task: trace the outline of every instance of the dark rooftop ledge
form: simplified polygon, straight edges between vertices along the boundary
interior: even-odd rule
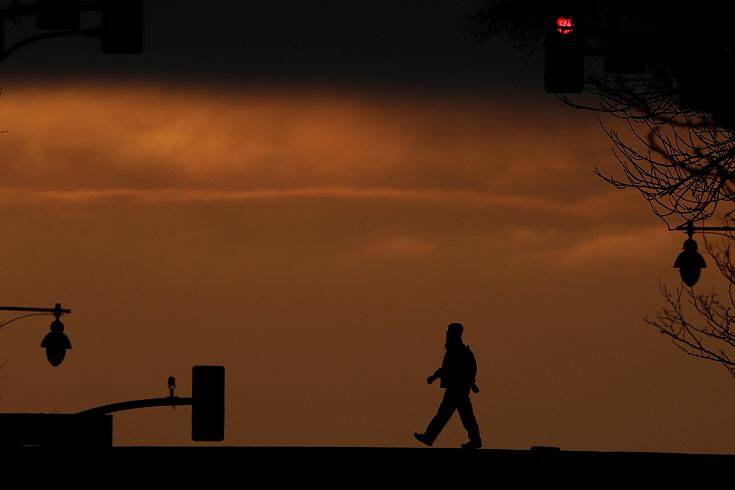
[[[457,448],[393,447],[350,446],[265,446],[199,445],[195,446],[126,445],[107,448],[94,448],[95,452],[109,453],[124,459],[146,458],[152,454],[160,455],[169,454],[184,458],[193,458],[199,460],[226,461],[229,457],[244,458],[251,462],[256,461],[268,462],[278,460],[291,460],[304,461],[327,458],[332,461],[342,461],[347,463],[372,461],[387,465],[398,464],[445,462],[475,462],[512,464],[516,463],[553,462],[557,464],[575,463],[652,464],[660,463],[728,465],[731,470],[735,470],[735,455],[706,453],[650,452],[624,451],[587,451],[563,450],[553,447],[534,447],[530,449],[501,449],[487,448],[476,450],[468,450]],[[64,452],[75,453],[90,451],[83,446],[63,446],[40,448],[28,446],[9,450],[20,455],[63,448]]]
[[[326,453],[350,455],[363,455],[392,457],[398,454],[415,457],[470,457],[493,458],[581,458],[606,459],[665,458],[724,459],[735,464],[735,454],[662,452],[624,451],[591,451],[569,450],[548,446],[535,446],[528,449],[510,449],[484,448],[477,450],[469,450],[458,448],[436,447],[390,447],[368,446],[290,446],[283,445],[263,446],[242,446],[222,444],[214,445],[200,445],[191,446],[179,445],[172,446],[164,445],[117,445],[110,448],[96,448],[94,450],[132,452],[164,451],[199,452],[223,451],[244,452],[269,456],[276,456],[288,453]],[[31,451],[39,449],[31,446],[12,449],[18,451]],[[72,445],[71,450],[85,451],[83,446]],[[59,448],[68,447],[60,443]]]
[[[567,451],[547,448],[528,450],[489,449],[469,450],[448,448],[312,447],[277,446],[261,447],[226,446],[117,446],[109,448],[25,447],[3,451],[3,469],[24,474],[43,468],[45,474],[69,473],[87,478],[90,472],[120,481],[138,481],[144,474],[147,481],[165,480],[167,485],[180,484],[188,488],[217,490],[234,481],[244,484],[244,488],[386,488],[398,488],[397,484],[418,490],[422,487],[433,488],[440,484],[448,489],[475,488],[532,488],[529,484],[547,487],[552,483],[560,488],[604,488],[612,482],[623,484],[617,488],[637,488],[642,482],[654,484],[651,488],[663,488],[662,483],[691,481],[700,485],[704,480],[729,481],[735,469],[735,455],[640,452]],[[192,482],[206,482],[207,486],[192,487]],[[261,486],[254,483],[266,481],[277,486]],[[484,484],[474,487],[477,480]]]

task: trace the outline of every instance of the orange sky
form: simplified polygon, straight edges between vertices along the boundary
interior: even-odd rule
[[[684,237],[665,230],[637,195],[611,190],[593,174],[594,165],[616,170],[594,116],[561,109],[551,97],[530,101],[445,94],[294,88],[166,86],[152,83],[7,84],[0,102],[1,135],[0,204],[4,220],[2,304],[47,305],[60,301],[74,310],[65,320],[74,348],[61,368],[51,369],[38,346],[47,329],[46,319],[28,319],[0,332],[0,357],[8,361],[0,381],[0,411],[73,411],[123,399],[164,395],[166,376],[176,375],[181,395],[189,394],[191,364],[218,363],[228,368],[228,444],[414,445],[410,433],[424,428],[442,393],[423,381],[441,361],[444,329],[451,320],[465,323],[465,338],[478,356],[480,393],[474,400],[487,447],[524,448],[537,444],[588,450],[735,451],[731,417],[735,391],[725,369],[685,357],[641,320],[660,306],[657,280],[677,284],[672,263]],[[116,443],[187,444],[189,409],[179,407],[116,415]],[[465,436],[454,419],[437,444],[455,447]],[[707,271],[700,288],[717,286],[715,273]]]

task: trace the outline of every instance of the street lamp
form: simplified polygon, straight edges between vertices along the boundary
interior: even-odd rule
[[[72,348],[71,342],[64,332],[64,325],[59,318],[64,314],[69,314],[72,310],[62,308],[59,302],[52,308],[25,307],[5,306],[0,306],[0,311],[15,311],[29,313],[4,322],[0,324],[0,329],[9,324],[17,320],[28,317],[51,314],[55,317],[50,326],[50,331],[43,339],[40,346],[45,349],[47,358],[50,364],[54,367],[58,367],[63,361],[66,355],[66,351]]]
[[[735,231],[734,227],[723,226],[721,227],[707,226],[695,227],[692,221],[688,221],[685,225],[680,225],[674,229],[678,231],[686,231],[688,237],[683,244],[683,251],[679,254],[674,263],[674,268],[678,269],[683,282],[689,287],[693,287],[698,281],[700,277],[702,268],[706,268],[706,262],[699,252],[697,243],[692,237],[695,231],[699,231],[703,232],[710,231]]]

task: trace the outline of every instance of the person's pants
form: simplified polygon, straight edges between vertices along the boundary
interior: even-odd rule
[[[459,412],[460,419],[471,441],[479,441],[481,440],[479,427],[474,414],[470,398],[469,390],[446,389],[443,399],[436,414],[429,424],[425,434],[432,444],[453,414],[455,410]]]

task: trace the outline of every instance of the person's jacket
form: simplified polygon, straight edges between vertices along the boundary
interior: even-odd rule
[[[441,368],[434,374],[440,378],[442,388],[453,388],[468,389],[476,382],[477,366],[475,357],[468,345],[461,345],[447,350],[444,357]]]

